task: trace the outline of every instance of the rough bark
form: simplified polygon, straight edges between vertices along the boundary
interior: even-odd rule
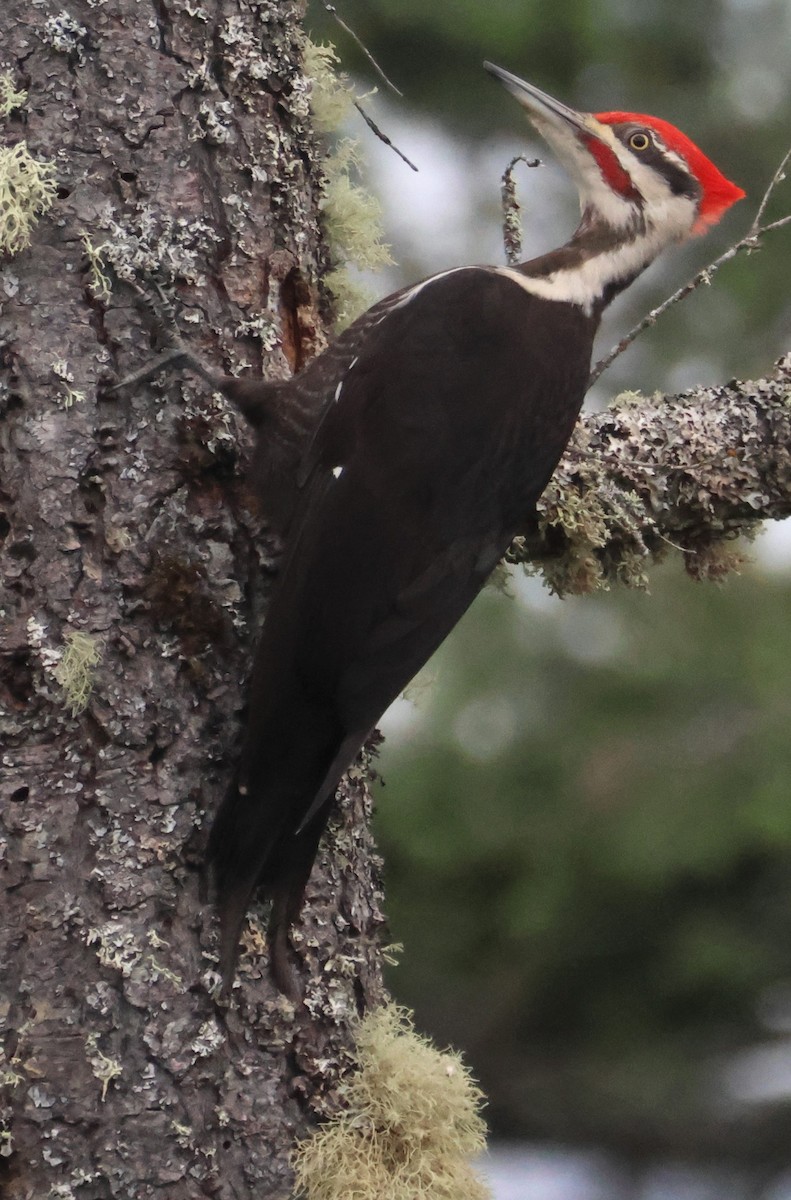
[[[239,984],[229,1011],[215,1004],[214,914],[200,894],[199,866],[206,822],[222,792],[237,742],[244,681],[278,547],[246,496],[242,475],[248,436],[236,414],[203,387],[182,380],[118,396],[106,386],[152,353],[146,320],[126,279],[155,272],[182,307],[182,336],[216,367],[282,377],[312,353],[323,337],[316,285],[324,259],[318,224],[319,151],[311,132],[301,60],[300,2],[244,0],[72,0],[68,8],[7,0],[3,10],[4,65],[29,96],[0,134],[57,163],[59,201],[35,228],[32,246],[1,265],[0,562],[3,613],[0,652],[2,927],[0,931],[0,1014],[4,1033],[0,1190],[10,1200],[32,1197],[285,1196],[291,1190],[288,1157],[294,1138],[329,1099],[350,1042],[350,1020],[379,993],[377,865],[366,828],[369,801],[363,777],[345,784],[339,819],[311,884],[309,912],[296,947],[307,984],[305,1007],[298,1010],[273,991],[263,968],[263,926],[254,916],[244,939]],[[102,261],[111,286],[108,293],[95,273]]]
[[[186,380],[116,395],[107,386],[150,354],[147,324],[128,282],[154,272],[179,299],[182,337],[210,364],[277,377],[297,368],[323,343],[317,284],[325,263],[318,227],[318,160],[301,72],[298,0],[72,0],[68,9],[7,0],[3,12],[4,65],[30,96],[2,130],[58,164],[59,202],[36,228],[31,248],[3,263],[0,281],[0,564],[3,612],[0,637],[2,918],[0,934],[0,1013],[4,1036],[0,1184],[7,1197],[287,1196],[288,1151],[314,1112],[330,1106],[356,1011],[380,995],[376,863],[367,829],[368,796],[362,776],[344,784],[339,818],[311,883],[306,920],[294,938],[307,988],[304,1010],[274,994],[263,969],[263,926],[251,919],[232,1008],[215,1004],[215,920],[198,887],[204,829],[226,781],[237,739],[244,678],[279,548],[251,507],[242,482],[247,432],[223,401]],[[771,381],[588,418],[545,501],[543,524],[516,547],[515,557],[538,559],[565,590],[635,573],[671,538],[697,557],[716,535],[789,509],[789,363]],[[109,292],[95,273],[104,261]]]

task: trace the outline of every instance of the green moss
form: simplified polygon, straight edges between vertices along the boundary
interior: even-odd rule
[[[54,671],[55,678],[62,688],[65,700],[73,716],[79,715],[87,706],[93,686],[96,666],[100,663],[102,655],[102,646],[100,640],[80,631],[71,631],[66,634],[66,644],[60,661]]]
[[[352,175],[359,170],[359,145],[350,139],[344,139],[329,158],[325,168],[328,172],[324,190],[322,208],[327,234],[334,249],[360,268],[374,269],[392,262],[388,248],[381,243],[381,209],[378,200],[355,182]]]
[[[348,268],[375,270],[393,262],[389,249],[382,241],[381,207],[377,199],[355,181],[354,174],[357,170],[357,144],[346,139],[326,160],[324,166],[326,178],[321,206],[326,235],[336,264],[325,278],[325,283],[334,298],[338,326],[343,328],[372,302],[366,289],[353,277]]]
[[[318,45],[307,38],[304,50],[303,67],[305,75],[311,82],[310,105],[316,129],[324,133],[337,132],[350,115],[356,97],[349,79],[336,69],[340,61],[333,45]]]
[[[340,1086],[344,1110],[301,1143],[294,1154],[297,1189],[309,1200],[485,1200],[491,1194],[469,1165],[469,1158],[485,1147],[485,1127],[479,1111],[484,1099],[457,1055],[439,1051],[414,1031],[410,1014],[389,1004],[368,1014],[359,1025],[356,1047],[358,1069]]]
[[[361,158],[359,142],[345,137],[329,150],[323,164],[324,179],[321,204],[322,218],[334,265],[323,281],[334,299],[338,327],[343,327],[370,304],[370,297],[348,269],[374,270],[393,262],[388,247],[382,242],[381,208],[378,202],[361,184]],[[311,83],[310,103],[316,129],[326,134],[337,134],[349,116],[357,97],[348,79],[336,71],[337,56],[332,45],[320,46],[308,41],[305,49],[304,70]]]
[[[30,243],[31,233],[39,217],[51,207],[56,195],[54,162],[36,160],[30,154],[26,142],[22,141],[11,147],[0,147],[0,253],[15,254],[26,248]]]

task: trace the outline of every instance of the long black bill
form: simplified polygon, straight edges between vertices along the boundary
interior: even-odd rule
[[[531,117],[551,125],[570,125],[576,130],[589,130],[589,114],[580,113],[563,104],[535,86],[524,81],[510,72],[486,60],[483,65],[485,70],[500,81],[527,111]]]

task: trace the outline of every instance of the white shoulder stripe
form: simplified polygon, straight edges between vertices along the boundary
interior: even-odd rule
[[[393,311],[404,306],[415,297],[429,285],[449,276],[464,271],[479,269],[488,270],[492,268],[480,268],[468,266],[463,266],[443,271],[429,277],[408,289],[404,294],[392,307],[389,311]]]
[[[531,295],[550,300],[578,304],[589,314],[600,293],[601,277],[595,267],[591,270],[558,271],[547,277],[532,277],[507,267],[489,266],[463,266],[438,273],[409,288],[404,294],[388,311],[392,312],[406,305],[430,285],[440,280],[463,271],[482,271],[509,279]],[[592,267],[594,260],[586,266]]]
[[[508,268],[496,268],[498,273],[511,279],[529,293],[546,299],[578,305],[590,316],[596,303],[603,296],[608,285],[633,277],[641,272],[656,256],[667,240],[666,233],[651,229],[642,235],[584,260],[577,266],[561,269],[542,277],[524,275]],[[688,200],[681,197],[684,210],[675,215],[679,229],[689,223]]]
[[[589,316],[603,295],[607,285],[631,277],[640,272],[657,254],[667,240],[666,234],[653,228],[642,235],[624,242],[620,245],[584,260],[574,267],[561,268],[545,276],[531,276],[508,267],[490,266],[463,266],[438,273],[409,288],[387,312],[391,312],[406,305],[431,284],[463,271],[482,271],[508,279],[530,294],[543,299],[577,305]],[[677,198],[678,212],[667,212],[667,224],[675,226],[680,231],[689,226],[690,201],[686,198]]]
[[[440,280],[463,271],[479,270],[491,274],[496,274],[512,281],[529,293],[542,298],[579,304],[588,310],[599,292],[591,293],[591,280],[581,277],[579,272],[557,272],[550,276],[540,278],[528,276],[507,267],[489,266],[465,266],[444,271],[430,277],[408,289],[389,311],[393,311],[406,305],[430,285]]]
[[[499,267],[495,270],[500,275],[511,280],[531,295],[545,299],[579,305],[587,315],[591,314],[595,301],[601,294],[601,279],[598,272],[579,269],[557,271],[547,276],[539,277],[528,276],[507,267]]]

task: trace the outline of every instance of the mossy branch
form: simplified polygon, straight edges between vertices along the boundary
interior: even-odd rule
[[[674,548],[682,554],[685,568],[694,578],[720,578],[745,560],[734,540],[740,535],[753,536],[762,521],[791,516],[791,353],[779,361],[773,374],[760,380],[692,390],[673,397],[620,397],[609,410],[582,417],[563,459],[540,501],[538,520],[512,545],[508,560],[542,572],[551,589],[559,594],[584,593],[620,582],[632,586],[646,586],[648,565],[663,558]]]

